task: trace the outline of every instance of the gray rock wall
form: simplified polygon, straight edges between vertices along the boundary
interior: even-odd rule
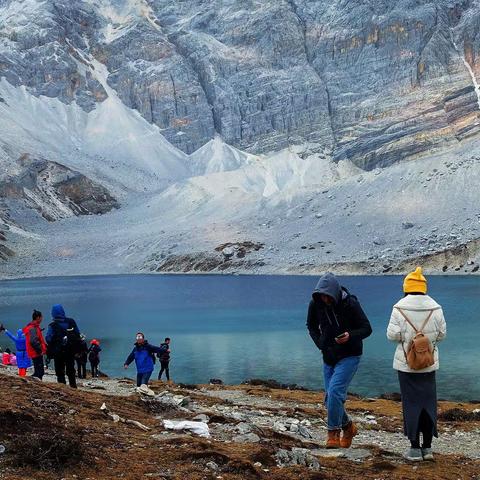
[[[106,98],[106,92],[82,65],[86,58],[93,57],[106,64],[110,72],[109,83],[128,106],[137,110],[149,121],[158,125],[167,139],[185,152],[191,153],[219,133],[228,144],[255,152],[278,150],[289,144],[310,142],[320,150],[330,149],[337,159],[349,158],[365,169],[389,165],[398,161],[479,134],[478,100],[466,62],[480,79],[479,40],[480,6],[468,0],[349,2],[345,0],[223,0],[203,1],[143,0],[127,15],[127,2],[50,1],[28,4],[22,16],[11,16],[2,22],[0,47],[0,74],[16,85],[26,85],[34,94],[56,97],[67,103],[75,101],[88,111]],[[118,24],[105,13],[113,5],[122,13],[124,25]],[[0,4],[0,15],[12,10],[15,0],[2,0]],[[120,33],[108,43],[105,32],[109,26]]]

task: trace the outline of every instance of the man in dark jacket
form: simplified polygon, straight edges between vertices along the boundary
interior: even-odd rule
[[[136,335],[136,341],[133,349],[125,361],[124,368],[127,369],[130,364],[135,360],[137,371],[137,388],[144,384],[148,385],[149,380],[154,370],[155,354],[159,354],[163,353],[163,349],[161,347],[157,347],[148,343],[143,333],[139,332]]]
[[[78,351],[75,356],[76,363],[77,367],[77,375],[79,379],[86,379],[86,368],[88,357],[89,348],[86,341],[86,337],[83,333],[80,336],[80,341]]]
[[[341,287],[336,277],[330,272],[321,277],[312,295],[308,310],[307,325],[311,337],[318,348],[322,351],[324,367],[325,402],[327,408],[328,422],[328,433],[327,448],[347,448],[351,446],[352,440],[357,433],[357,428],[349,418],[345,411],[344,404],[346,400],[348,388],[357,370],[363,350],[363,339],[367,338],[372,332],[371,326],[356,297],[350,294],[345,288]]]
[[[77,325],[74,319],[66,317],[65,312],[61,304],[52,306],[52,316],[53,320],[50,324],[46,335],[47,349],[47,356],[54,359],[55,371],[58,383],[62,383],[66,384],[66,375],[68,378],[70,387],[77,389],[75,371],[75,355],[78,353],[80,344],[80,333]]]
[[[161,367],[158,377],[158,380],[161,380],[163,373],[165,372],[168,383],[170,381],[169,366],[171,350],[170,349],[170,345],[171,339],[167,337],[164,342],[159,346],[164,352],[158,355],[160,361]]]

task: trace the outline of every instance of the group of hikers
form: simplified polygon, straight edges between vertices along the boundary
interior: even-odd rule
[[[17,365],[19,376],[26,376],[28,368],[33,365],[33,372],[32,377],[42,380],[45,373],[45,367],[53,358],[55,371],[58,383],[66,384],[67,379],[71,388],[77,388],[76,378],[85,379],[87,375],[87,359],[90,363],[92,379],[99,376],[100,353],[102,351],[99,339],[92,339],[89,346],[85,335],[81,333],[75,320],[66,316],[65,311],[62,305],[58,304],[53,306],[51,312],[52,320],[44,337],[41,325],[43,318],[41,311],[33,310],[32,321],[15,335],[0,324],[0,333],[4,332],[15,344],[16,351],[15,355],[8,348],[3,353],[1,362],[5,365]],[[149,344],[143,333],[139,332],[136,336],[134,347],[124,364],[125,369],[135,360],[137,371],[137,387],[148,383],[153,372],[157,356],[161,365],[158,380],[162,379],[164,372],[168,381],[170,381],[170,338],[166,338],[159,347]]]
[[[95,338],[87,345],[86,336],[80,332],[76,323],[73,319],[66,317],[65,312],[62,305],[53,305],[52,310],[52,320],[44,337],[41,325],[43,318],[41,311],[33,310],[32,321],[22,329],[18,329],[15,335],[7,329],[0,323],[0,333],[3,332],[14,342],[16,351],[14,355],[7,348],[2,356],[2,364],[7,365],[16,365],[18,369],[18,374],[23,377],[27,375],[27,369],[33,365],[33,377],[42,380],[45,373],[45,366],[49,365],[51,359],[54,359],[55,372],[59,383],[66,383],[67,376],[71,387],[76,387],[76,381],[75,362],[77,366],[77,377],[85,380],[87,361],[90,362],[92,378],[98,377],[101,351],[100,342]]]
[[[439,368],[438,344],[446,337],[446,323],[441,306],[427,295],[427,281],[420,266],[414,271],[405,276],[403,284],[404,297],[394,305],[386,332],[388,339],[396,344],[393,367],[397,371],[403,408],[404,432],[411,444],[404,457],[411,461],[433,460],[432,439],[438,437],[437,418],[436,372]],[[371,325],[357,298],[341,285],[333,274],[329,273],[321,277],[312,295],[308,310],[307,325],[311,338],[322,353],[328,433],[326,448],[349,448],[358,432],[357,427],[345,411],[345,404],[348,388],[359,366],[363,350],[363,340],[372,334]]]
[[[438,436],[437,418],[436,372],[439,367],[438,343],[446,337],[446,324],[442,309],[427,293],[427,281],[420,266],[415,271],[408,274],[403,281],[404,297],[394,305],[386,333],[389,340],[396,343],[393,365],[398,374],[403,410],[404,432],[410,441],[410,447],[405,455],[410,461],[433,460],[432,439]],[[328,273],[321,277],[312,295],[308,310],[307,325],[310,336],[322,354],[328,431],[326,448],[349,448],[359,429],[345,411],[345,403],[349,386],[359,366],[363,350],[363,340],[372,334],[371,325],[357,298],[341,285],[334,274]],[[44,373],[44,355],[54,360],[57,382],[66,383],[66,376],[71,387],[76,387],[75,362],[77,366],[79,378],[86,378],[86,359],[90,360],[92,377],[98,376],[101,349],[99,340],[93,339],[88,346],[75,321],[67,317],[61,304],[52,307],[52,319],[44,339],[41,328],[42,314],[35,310],[30,323],[14,335],[6,330],[7,335],[16,343],[16,361],[20,375],[24,376],[32,362],[34,369],[33,376],[42,380]],[[125,370],[135,361],[137,372],[137,387],[148,384],[154,370],[156,358],[160,359],[161,367],[158,380],[165,374],[169,382],[170,338],[158,346],[149,343],[142,332],[137,332],[134,347],[124,363]],[[0,332],[6,329],[0,324]]]

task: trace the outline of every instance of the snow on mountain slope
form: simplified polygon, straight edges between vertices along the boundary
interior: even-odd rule
[[[36,97],[28,93],[24,87],[14,88],[4,79],[0,79],[0,96],[3,100],[0,104],[0,144],[12,151],[12,155],[30,153],[52,159],[102,180],[134,191],[157,190],[164,187],[166,183],[187,176],[186,156],[166,141],[162,136],[158,127],[147,122],[135,111],[129,109],[110,91],[108,98],[88,114],[75,104],[67,105],[56,99],[41,96]],[[99,70],[98,78],[105,74],[97,63],[94,68]]]
[[[296,156],[295,152],[284,152],[276,159],[272,158],[228,172],[218,172],[177,182],[162,192],[134,198],[120,209],[104,215],[65,219],[55,224],[40,223],[35,231],[43,241],[29,242],[25,240],[14,247],[20,253],[8,271],[13,275],[107,273],[162,271],[163,267],[177,271],[235,271],[247,273],[315,273],[331,267],[344,272],[380,273],[384,271],[402,271],[403,262],[424,258],[429,271],[466,272],[476,271],[480,258],[480,250],[472,245],[480,236],[480,212],[478,208],[480,173],[480,148],[473,140],[462,150],[451,150],[442,155],[404,163],[386,169],[359,173],[347,165],[338,165],[325,158],[320,169],[326,175],[312,174],[309,178],[307,168],[317,164],[313,159]],[[247,241],[264,246],[248,254],[246,260],[236,259],[227,263],[216,249],[225,244],[244,245]],[[291,176],[287,175],[282,160],[294,158]],[[273,177],[278,190],[264,189]],[[303,179],[297,175],[302,161],[305,169]],[[35,262],[25,260],[33,248]],[[293,187],[297,176],[303,185]],[[278,171],[274,174],[270,162],[277,165]]]
[[[208,174],[235,170],[250,163],[257,161],[259,157],[239,150],[225,143],[218,135],[188,157],[189,169],[194,176],[204,175]]]

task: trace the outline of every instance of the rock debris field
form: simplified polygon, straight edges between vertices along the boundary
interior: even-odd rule
[[[282,389],[273,381],[259,381],[237,386],[209,385],[169,385],[154,381],[150,388],[139,393],[131,380],[102,378],[82,381],[78,391],[56,384],[50,372],[43,383],[30,379],[20,379],[11,368],[1,367],[0,420],[0,480],[96,479],[227,479],[330,479],[356,478],[375,479],[478,479],[480,468],[480,403],[457,403],[442,401],[439,406],[439,439],[434,441],[435,462],[410,463],[401,457],[407,444],[402,434],[401,404],[393,394],[381,399],[349,397],[346,406],[361,430],[350,450],[327,450],[323,448],[326,435],[326,416],[321,392]]]

